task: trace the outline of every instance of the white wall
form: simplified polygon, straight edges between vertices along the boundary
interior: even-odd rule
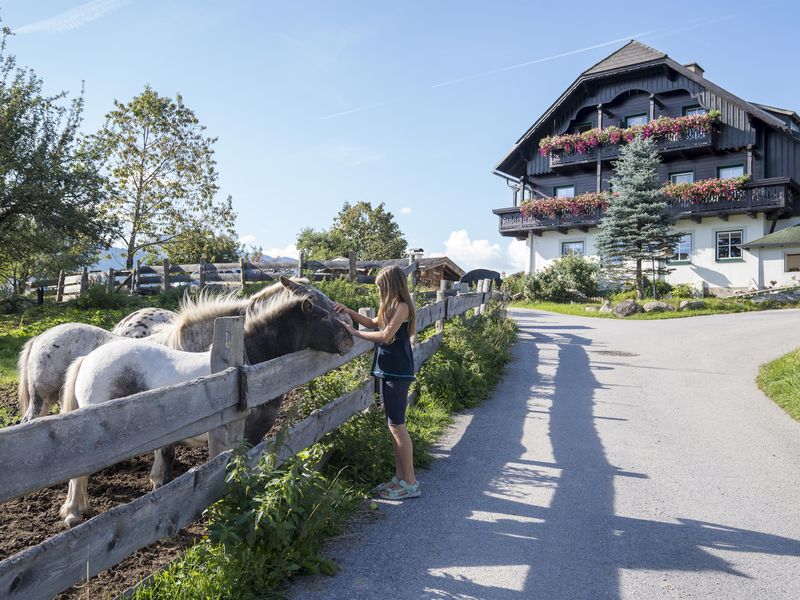
[[[727,222],[717,218],[704,218],[700,224],[689,220],[679,220],[674,231],[692,234],[692,255],[690,264],[670,266],[674,269],[666,278],[671,283],[688,283],[698,286],[704,283],[710,288],[731,288],[750,289],[776,279],[782,282],[791,279],[792,274],[783,273],[783,250],[779,251],[780,261],[774,256],[764,256],[764,269],[759,274],[759,258],[756,252],[742,251],[742,261],[728,262],[716,261],[716,232],[742,229],[744,242],[762,237],[769,232],[770,222],[765,219],[761,213],[755,219],[745,215],[732,215]],[[571,229],[566,235],[555,231],[543,232],[541,236],[531,236],[528,242],[533,244],[534,271],[539,271],[561,256],[561,243],[569,241],[583,241],[586,255],[597,258],[596,241],[598,229],[592,228],[587,232]],[[781,220],[775,230],[799,223],[800,218]]]

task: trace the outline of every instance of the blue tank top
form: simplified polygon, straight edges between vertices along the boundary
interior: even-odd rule
[[[413,354],[408,331],[408,321],[405,321],[396,333],[394,341],[388,344],[378,343],[375,348],[371,373],[375,377],[393,380],[411,380],[415,379]]]

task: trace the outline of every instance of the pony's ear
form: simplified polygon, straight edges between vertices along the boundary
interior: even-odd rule
[[[301,305],[303,312],[307,313],[311,311],[313,307],[313,302],[309,299],[307,298],[303,300]]]
[[[279,278],[280,283],[287,289],[293,292],[298,293],[303,293],[307,290],[301,285],[282,275],[280,275]]]

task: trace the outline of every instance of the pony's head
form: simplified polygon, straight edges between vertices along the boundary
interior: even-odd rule
[[[329,312],[336,318],[352,325],[352,321],[346,313],[335,313],[334,308],[334,302],[320,290],[311,285],[306,278],[290,278],[280,275],[279,281],[263,289],[249,298],[249,310],[256,309],[259,304],[266,306],[284,301],[286,295],[301,297],[309,296],[315,306]]]
[[[257,363],[289,353],[308,348],[330,353],[346,354],[353,347],[353,339],[342,323],[335,317],[333,312],[316,305],[314,297],[309,294],[301,296],[287,295],[279,302],[264,306],[257,305],[248,312],[245,322],[245,341],[248,358],[251,363]]]

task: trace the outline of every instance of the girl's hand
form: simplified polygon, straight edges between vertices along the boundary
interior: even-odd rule
[[[335,304],[334,302],[334,311],[338,313],[343,313],[347,314],[349,310],[346,306],[340,303],[336,302]]]
[[[360,337],[357,330],[354,329],[351,324],[348,323],[342,320],[342,324],[351,336],[356,337]]]

